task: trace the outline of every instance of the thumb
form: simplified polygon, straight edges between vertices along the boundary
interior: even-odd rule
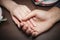
[[[37,13],[32,12],[23,18],[21,19],[24,21],[25,21],[37,15],[35,14]]]

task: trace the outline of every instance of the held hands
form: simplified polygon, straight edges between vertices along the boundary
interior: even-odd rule
[[[27,15],[27,14],[31,12],[31,10],[28,10],[30,9],[26,6],[24,5],[21,5],[17,6],[12,12],[11,10],[11,14],[13,21],[18,25],[19,29],[21,27],[20,24],[22,22],[21,19]],[[26,26],[29,22],[30,23],[29,20],[25,22]]]
[[[33,25],[34,26],[30,28],[32,29],[29,31],[32,35],[32,36],[36,36],[40,34],[45,31],[46,31],[53,26],[53,24],[59,20],[59,13],[55,14],[57,13],[47,11],[39,10],[35,10],[33,11],[29,14],[23,18],[21,19],[26,22],[27,21],[31,19],[35,20],[33,22],[31,21]],[[27,28],[26,32],[28,30]],[[23,23],[22,22],[22,24],[23,24]],[[23,25],[23,27],[24,27],[24,26]]]
[[[53,24],[57,21],[58,21],[58,17],[57,19],[56,15],[52,14],[54,15],[50,14],[51,12],[41,10],[37,10],[31,11],[28,7],[23,5],[18,5],[20,6],[16,7],[16,9],[11,12],[12,14],[11,15],[13,20],[17,25],[20,29],[22,25],[22,30],[26,32],[27,34],[31,34],[32,36],[36,36],[47,30],[52,27]],[[56,18],[55,19],[55,17],[56,17]]]
[[[33,27],[33,25],[31,24],[31,20],[33,22],[33,19],[31,19],[27,21],[26,22],[22,21],[21,19],[26,16],[27,14],[31,12],[31,10],[26,6],[25,5],[19,5],[18,7],[17,6],[15,10],[11,11],[11,16],[12,16],[13,21],[17,24],[17,26],[20,28],[22,27],[22,30],[25,31],[27,34],[29,34],[30,29],[31,30],[31,28],[30,27]],[[21,26],[21,23],[24,23],[23,27]],[[28,30],[26,30],[27,28]],[[25,30],[26,30],[26,31]]]

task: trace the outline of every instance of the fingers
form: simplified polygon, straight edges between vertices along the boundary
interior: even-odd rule
[[[14,10],[12,14],[15,15],[21,22],[21,18],[25,16],[27,13],[31,12],[31,11],[27,6],[21,5],[19,6]]]
[[[32,12],[31,11],[28,7],[23,5],[24,6],[20,7],[20,11],[19,11],[22,17],[25,17],[28,13]]]
[[[12,18],[15,23],[16,23],[19,28],[20,28],[20,23],[13,15]]]
[[[27,21],[26,21],[22,29],[23,29],[24,32],[26,29],[26,33],[29,34],[29,31],[28,31],[31,24],[29,20]],[[23,18],[25,16],[30,12],[32,11],[30,10],[26,7],[24,6],[24,7],[20,9],[22,9],[24,13],[22,14]]]
[[[32,29],[30,28],[34,26],[29,22],[31,21],[27,21],[26,23],[25,21],[23,28],[22,28],[24,32],[26,30],[27,35],[28,34],[32,32],[28,32]]]
[[[25,9],[28,13],[27,14],[31,12],[31,10],[26,6],[22,6],[25,8],[24,11]]]
[[[33,13],[33,12],[29,14],[22,19],[23,20],[27,20],[37,15],[35,14],[37,13]]]
[[[28,29],[26,31],[27,34],[31,34],[31,28],[29,26]]]
[[[28,25],[27,22],[23,22],[24,26],[23,24],[22,30],[25,31],[28,29]]]
[[[24,25],[22,29],[23,29],[23,31],[25,31],[27,34],[32,34],[32,32],[34,32],[34,30],[32,30],[33,26],[32,23],[30,21],[32,21],[32,19],[31,20],[26,21],[26,23]],[[26,16],[28,13],[31,12],[29,9],[25,7],[25,10],[24,10],[24,8],[21,9],[22,9],[25,15],[22,14],[22,16]],[[34,13],[32,12],[32,13]],[[26,10],[26,11],[25,10]],[[29,10],[29,11],[28,11]]]

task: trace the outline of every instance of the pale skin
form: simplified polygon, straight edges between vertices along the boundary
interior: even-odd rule
[[[32,28],[31,32],[32,30],[34,31],[30,33],[33,35],[31,36],[36,36],[44,32],[45,31],[46,31],[53,26],[53,24],[60,20],[60,11],[59,13],[60,9],[56,7],[53,8],[48,11],[38,10],[33,11],[21,20],[26,21],[30,19],[35,17],[37,19],[33,19],[35,20],[33,23],[33,25],[36,27],[32,27]]]
[[[13,1],[12,0],[1,0],[1,4],[3,6],[6,8],[10,11],[10,14],[11,14],[12,18],[14,21],[18,25],[18,27],[20,27],[20,22],[14,16],[16,16],[21,21],[21,18],[26,15],[27,13],[30,13],[32,11],[26,6],[25,5],[20,5],[16,3]],[[26,25],[29,24],[30,25],[30,22],[28,21],[25,23]],[[24,9],[26,9],[25,11]],[[15,15],[13,16],[13,15]],[[19,11],[18,11],[19,10]],[[22,16],[21,16],[22,15]],[[27,23],[27,24],[26,24]]]
[[[10,11],[10,14],[11,14],[13,20],[17,25],[19,28],[21,27],[20,24],[22,21],[21,20],[22,17],[23,17],[32,11],[28,7],[24,5],[20,5],[11,0],[1,0],[1,5],[8,9],[8,11]],[[30,30],[32,29],[29,26],[33,27],[32,24],[30,23],[30,21],[33,21],[33,19],[29,20],[28,21],[24,22],[24,27],[22,29],[24,31],[24,29],[26,29],[28,26]],[[26,31],[27,34],[27,31]],[[16,18],[18,18],[16,19]],[[17,20],[17,19],[19,19]],[[18,20],[20,20],[18,21]],[[25,10],[24,10],[25,9]]]
[[[24,26],[22,28],[23,31],[25,31],[27,34],[32,34],[32,36],[36,36],[49,29],[49,28],[51,28],[54,23],[60,20],[60,8],[54,7],[48,11],[43,11],[43,10],[33,10],[32,12],[29,8],[26,6],[25,5],[20,5],[16,3],[13,1],[12,0],[1,0],[1,4],[3,6],[9,10],[13,20],[18,25],[19,28],[21,25]],[[17,16],[15,17],[15,16]],[[16,17],[18,17],[16,18]],[[18,18],[18,20],[17,19]],[[24,10],[25,9],[25,10]],[[29,13],[29,14],[28,13]],[[23,18],[23,19],[22,18]],[[19,20],[19,21],[18,21]]]

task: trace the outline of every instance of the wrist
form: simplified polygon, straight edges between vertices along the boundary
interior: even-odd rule
[[[51,18],[55,19],[56,20],[60,20],[60,8],[56,7],[53,7],[53,8],[49,10],[49,11]]]
[[[52,8],[48,11],[51,12],[55,12],[58,13],[56,12],[60,13],[60,8],[59,8],[55,6],[55,7]]]

